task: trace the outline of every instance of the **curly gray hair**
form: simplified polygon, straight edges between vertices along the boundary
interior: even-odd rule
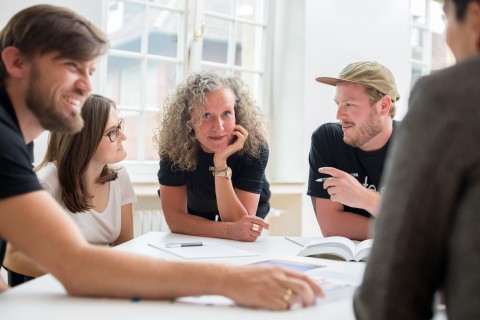
[[[262,147],[267,145],[265,129],[261,120],[262,116],[259,109],[251,98],[247,87],[240,78],[220,75],[212,71],[203,71],[191,75],[183,82],[178,85],[174,91],[167,98],[164,104],[163,111],[158,114],[157,119],[159,124],[154,138],[160,158],[167,158],[177,170],[194,171],[197,163],[197,153],[200,147],[199,143],[196,139],[194,129],[199,124],[193,115],[195,107],[203,112],[207,94],[223,88],[231,89],[235,97],[235,103],[234,107],[236,123],[244,127],[250,133],[243,148],[238,154],[246,154],[252,157],[259,158]]]

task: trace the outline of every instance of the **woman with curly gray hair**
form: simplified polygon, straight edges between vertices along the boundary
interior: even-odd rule
[[[269,225],[263,220],[269,211],[270,189],[264,173],[268,159],[268,147],[259,111],[250,96],[244,83],[238,78],[222,76],[210,71],[204,71],[190,76],[170,94],[165,103],[163,113],[159,120],[160,125],[155,137],[160,158],[160,167],[158,174],[162,206],[167,222],[172,232],[247,241],[255,241],[264,228],[268,229]]]

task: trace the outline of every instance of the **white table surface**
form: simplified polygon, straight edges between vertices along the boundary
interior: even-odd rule
[[[72,297],[67,295],[62,285],[52,275],[46,275],[0,294],[0,320],[27,319],[44,320],[61,319],[71,320],[80,319],[219,319],[225,320],[230,319],[299,319],[303,320],[314,319],[354,319],[351,299],[354,288],[350,288],[338,296],[338,291],[327,295],[325,299],[321,300],[313,307],[296,309],[288,311],[272,311],[251,309],[235,306],[210,306],[196,303],[140,300],[84,298]],[[160,232],[151,232],[114,248],[120,250],[149,256],[154,258],[172,260],[186,260],[149,246],[148,243],[157,242],[202,241],[216,242],[258,253],[258,256],[201,260],[187,260],[243,265],[265,260],[285,258],[289,260],[306,261],[324,265],[326,269],[345,274],[350,275],[354,278],[361,278],[364,268],[364,263],[332,261],[312,258],[294,257],[301,247],[282,237],[261,236],[256,242],[250,243],[219,239],[207,238]]]

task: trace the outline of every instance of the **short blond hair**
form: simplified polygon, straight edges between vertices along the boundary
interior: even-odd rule
[[[366,86],[365,87],[366,91],[369,97],[370,103],[372,105],[374,104],[384,97],[385,95],[374,88]],[[392,119],[393,119],[396,113],[396,107],[395,102],[391,98],[392,103],[391,104],[390,110],[389,112]]]

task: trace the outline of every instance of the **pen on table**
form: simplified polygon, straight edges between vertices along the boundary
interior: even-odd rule
[[[205,244],[202,242],[187,242],[183,243],[169,243],[165,244],[165,247],[168,248],[174,248],[187,247],[202,246]]]
[[[328,179],[333,177],[324,177],[322,178],[316,179],[317,182],[324,182]],[[358,173],[350,173],[350,175],[354,177],[358,177]]]

